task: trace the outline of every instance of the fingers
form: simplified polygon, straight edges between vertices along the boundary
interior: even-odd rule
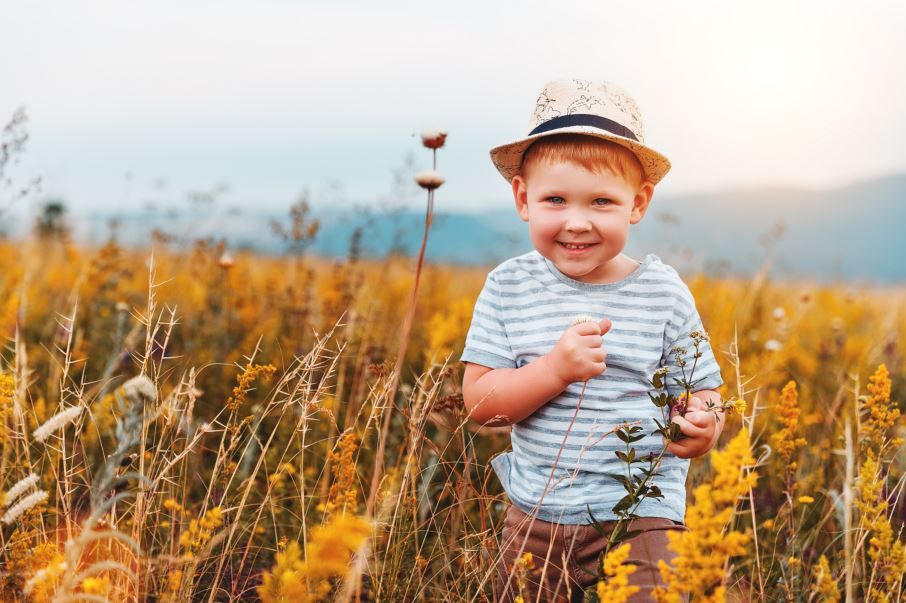
[[[573,327],[574,331],[579,335],[584,336],[601,336],[601,329],[598,323],[590,322],[582,322]]]
[[[704,438],[708,436],[708,430],[706,427],[690,422],[687,413],[686,417],[678,415],[672,418],[672,422],[678,424],[682,433],[687,436],[693,438]]]
[[[600,348],[598,348],[590,351],[589,357],[592,362],[599,363],[604,363],[606,360],[606,354],[604,350]]]
[[[578,324],[573,327],[579,335],[605,335],[612,327],[612,320],[605,318],[597,322],[586,321]]]
[[[706,452],[697,441],[689,440],[681,440],[678,442],[670,443],[667,447],[668,452],[680,458],[691,458],[699,456]]]
[[[700,398],[695,396],[692,396],[687,405],[687,409],[690,411],[697,411],[705,409],[705,405],[704,401]]]
[[[600,335],[594,334],[592,335],[584,335],[579,337],[579,342],[583,347],[598,348],[602,347],[602,339]]]
[[[702,410],[696,410],[692,411],[687,411],[684,418],[692,424],[705,429],[715,423],[715,417],[713,413]]]
[[[601,335],[605,334],[610,330],[612,326],[612,320],[605,318],[599,321],[598,325],[601,331]]]

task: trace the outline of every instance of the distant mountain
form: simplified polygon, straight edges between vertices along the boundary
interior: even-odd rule
[[[627,253],[638,260],[651,251],[684,272],[700,269],[719,274],[751,275],[771,255],[773,277],[894,283],[906,281],[906,239],[901,232],[906,224],[906,174],[899,174],[838,188],[818,191],[768,188],[675,196],[655,195],[648,213],[639,225],[632,227]],[[211,210],[165,214],[147,211],[122,212],[106,211],[71,217],[77,239],[98,241],[108,237],[110,219],[119,220],[118,236],[121,241],[139,245],[147,243],[153,227],[192,238],[209,236],[224,237],[233,248],[248,248],[267,253],[282,253],[285,247],[268,226],[273,218],[286,223],[286,213],[243,210],[237,213]],[[445,201],[441,189],[437,212],[429,235],[427,257],[434,262],[492,265],[531,249],[526,227],[514,210],[495,210],[479,215],[444,211],[455,204]],[[331,257],[347,256],[354,230],[361,229],[361,254],[382,257],[392,250],[409,254],[418,253],[424,224],[424,212],[316,209],[321,226],[309,253]]]

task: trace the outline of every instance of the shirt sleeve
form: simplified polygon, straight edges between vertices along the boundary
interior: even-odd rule
[[[686,317],[681,317],[678,328],[672,331],[672,338],[667,338],[663,353],[661,365],[669,368],[665,381],[667,392],[675,396],[685,391],[683,385],[676,383],[675,379],[682,379],[685,371],[685,378],[692,383],[692,392],[707,389],[715,389],[724,383],[709,341],[703,339],[699,345],[700,358],[695,358],[696,353],[694,333],[705,333],[700,316],[693,302],[691,312]],[[681,366],[681,362],[673,351],[677,348],[683,348],[685,365]]]
[[[491,368],[517,368],[515,358],[509,342],[501,315],[503,305],[501,291],[492,271],[488,276],[476,302],[470,327],[466,339],[465,347],[460,359],[463,362],[470,362]]]

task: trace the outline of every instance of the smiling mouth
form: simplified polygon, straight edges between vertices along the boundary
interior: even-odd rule
[[[557,241],[558,244],[566,248],[572,250],[580,250],[588,248],[596,244],[594,243],[576,244],[572,243],[568,243]]]

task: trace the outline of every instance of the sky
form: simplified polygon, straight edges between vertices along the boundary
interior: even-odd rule
[[[26,108],[30,140],[11,176],[19,182],[41,176],[42,191],[18,203],[23,207],[53,196],[64,199],[72,212],[185,204],[190,192],[220,190],[219,203],[232,208],[281,209],[307,190],[315,207],[377,203],[422,206],[424,196],[394,188],[394,173],[407,179],[432,164],[416,133],[430,128],[448,131],[447,146],[438,153],[438,170],[448,181],[437,193],[437,210],[475,212],[512,206],[510,189],[487,158],[491,147],[523,137],[535,99],[546,81],[570,77],[613,80],[628,90],[640,104],[649,144],[672,159],[673,170],[657,188],[660,195],[760,186],[829,187],[906,170],[906,41],[906,3],[885,1],[858,4],[836,0],[742,3],[719,1],[517,1],[401,2],[172,0],[51,2],[0,0],[4,23],[0,37],[0,119],[4,124],[18,107]]]

